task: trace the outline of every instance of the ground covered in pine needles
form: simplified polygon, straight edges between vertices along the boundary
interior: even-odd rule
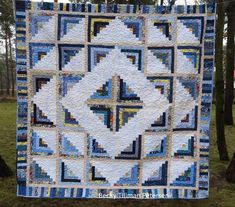
[[[8,178],[0,179],[0,207],[55,207],[59,206],[74,207],[76,206],[81,207],[117,207],[121,206],[132,207],[150,207],[154,206],[165,207],[199,207],[197,206],[206,207],[235,207],[235,184],[228,183],[225,179],[225,171],[229,162],[223,162],[219,161],[218,153],[215,136],[216,133],[215,128],[215,111],[213,105],[213,111],[211,132],[210,153],[210,196],[208,199],[200,200],[126,200],[110,200],[88,199],[75,200],[73,199],[33,199],[16,197],[16,180],[14,175]],[[16,103],[13,101],[8,102],[0,102],[0,154],[13,171],[15,171],[16,141],[15,143],[16,123]],[[226,126],[226,138],[230,159],[235,151],[235,126]],[[235,106],[234,108],[234,121],[235,119]]]

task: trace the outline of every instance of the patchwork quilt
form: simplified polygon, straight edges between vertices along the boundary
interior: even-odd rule
[[[209,130],[212,96],[214,43],[215,5],[180,6],[110,5],[43,3],[16,0],[16,49],[18,104],[17,135],[17,196],[60,198],[144,198],[148,199],[167,198],[208,198],[208,180]]]

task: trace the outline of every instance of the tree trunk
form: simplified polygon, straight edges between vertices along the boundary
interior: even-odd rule
[[[6,30],[5,43],[5,47],[6,51],[5,56],[6,65],[7,77],[7,81],[6,85],[7,89],[6,87],[7,91],[7,95],[10,95],[10,85],[9,70],[9,66],[8,51],[8,33]]]
[[[226,171],[226,179],[228,182],[232,182],[235,183],[235,154],[234,152],[233,157]]]
[[[11,39],[9,35],[9,46],[10,60],[11,77],[11,81],[12,93],[12,97],[14,97],[15,93],[15,83],[14,68],[14,64],[12,56],[12,48]]]
[[[2,69],[0,69],[0,95],[3,95],[3,78]]]
[[[215,44],[216,50],[215,58],[216,66],[215,83],[216,91],[216,125],[217,139],[217,143],[220,159],[221,160],[229,160],[226,144],[224,128],[224,119],[220,117],[224,117],[224,88],[223,67],[223,43],[224,21],[225,16],[224,11],[224,6],[225,5],[221,4],[222,0],[218,0],[217,3],[217,15],[218,17],[216,25],[216,40]]]
[[[227,29],[227,42],[226,61],[226,81],[225,100],[224,120],[224,123],[228,125],[233,125],[233,110],[232,112],[234,93],[234,88],[233,84],[234,78],[234,57],[235,53],[234,44],[235,22],[235,3],[233,2],[231,3],[230,3],[227,9],[228,24]]]

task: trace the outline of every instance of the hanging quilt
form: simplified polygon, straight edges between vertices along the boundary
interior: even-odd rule
[[[16,0],[16,51],[17,73],[18,107],[17,132],[17,196],[60,198],[144,198],[148,199],[169,198],[208,198],[208,169],[211,103],[212,99],[215,20],[215,5],[182,6],[110,5],[43,3]]]

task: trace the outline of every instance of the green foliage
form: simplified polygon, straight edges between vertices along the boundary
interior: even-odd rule
[[[0,180],[0,207],[47,207],[51,206],[56,207],[64,206],[69,207],[73,207],[77,206],[82,207],[124,207],[122,206],[131,207],[150,207],[154,206],[165,207],[199,207],[197,206],[206,207],[234,207],[235,199],[234,193],[235,191],[235,184],[228,183],[225,179],[225,172],[229,162],[219,160],[215,135],[215,109],[213,112],[211,129],[210,156],[210,171],[211,175],[210,186],[210,198],[202,200],[192,200],[188,201],[184,200],[114,200],[83,199],[81,200],[67,199],[40,199],[16,198],[16,181],[14,175],[13,177]],[[0,103],[0,124],[1,128],[0,133],[0,144],[1,154],[9,166],[15,171],[15,148],[16,110],[16,104],[13,102],[5,103]],[[235,141],[234,137],[235,131],[235,126],[226,126],[226,137],[228,144],[228,151],[231,157],[235,147]],[[234,107],[234,118],[235,116],[235,105]]]
[[[13,4],[13,1],[11,0],[0,0],[0,36],[3,38],[5,38],[6,33],[10,34],[11,37],[12,35],[11,26],[15,25],[14,24]]]
[[[14,82],[15,78],[15,74],[14,69],[15,71],[13,56],[13,46],[12,48],[13,40],[14,16],[13,5],[13,0],[0,0],[0,38],[1,42],[4,42],[4,48],[5,52],[4,57],[4,64],[1,60],[0,63],[0,92],[2,95],[3,91],[3,87],[6,87],[6,91],[7,95],[10,95],[10,86],[11,84],[12,92],[12,96],[14,96],[14,89],[15,85]],[[5,69],[7,70],[3,70],[4,68],[2,65],[6,66]],[[3,59],[3,56],[0,56],[0,59]]]

